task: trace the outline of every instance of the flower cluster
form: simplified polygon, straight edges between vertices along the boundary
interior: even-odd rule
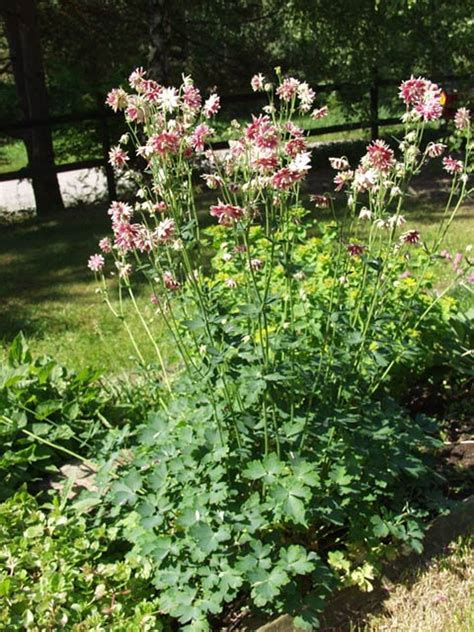
[[[436,84],[422,77],[416,78],[412,77],[408,80],[403,82],[400,87],[400,97],[404,102],[407,108],[407,120],[420,118],[427,122],[441,118],[443,112],[441,88]]]

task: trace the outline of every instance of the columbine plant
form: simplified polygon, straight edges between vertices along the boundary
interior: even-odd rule
[[[426,79],[412,78],[401,85],[400,95],[406,106],[404,135],[395,150],[382,140],[373,141],[355,168],[344,158],[332,158],[335,188],[348,196],[342,218],[335,210],[333,195],[313,195],[314,206],[330,208],[337,220],[322,231],[302,202],[302,186],[312,164],[304,131],[292,121],[296,114],[307,113],[318,121],[328,109],[313,107],[315,94],[306,83],[279,75],[276,87],[259,74],[252,79],[252,89],[268,93],[269,103],[247,126],[234,122],[228,151],[208,149],[214,133],[211,122],[221,106],[216,93],[204,100],[188,76],[178,89],[162,87],[137,68],[128,79],[134,94],[117,89],[106,100],[115,111],[124,110],[130,130],[110,153],[110,162],[138,185],[138,203],[114,202],[110,208],[113,236],[104,238],[88,264],[101,280],[104,297],[125,323],[125,294],[138,313],[158,357],[165,385],[172,395],[143,434],[144,452],[137,451],[137,463],[115,490],[119,500],[135,506],[131,538],[140,554],[153,557],[157,570],[152,580],[161,592],[161,608],[195,629],[206,629],[208,618],[245,592],[259,608],[302,610],[310,621],[334,578],[366,586],[373,570],[368,562],[361,563],[361,550],[368,561],[387,549],[389,536],[417,545],[419,534],[411,521],[414,511],[395,490],[427,472],[419,449],[428,441],[419,424],[408,424],[400,413],[383,411],[377,400],[397,370],[414,357],[433,318],[450,311],[444,293],[430,293],[430,267],[440,253],[441,242],[468,190],[468,167],[471,151],[469,111],[461,108],[455,118],[456,129],[467,137],[464,160],[443,156],[443,167],[452,177],[450,196],[436,238],[429,244],[418,229],[405,230],[405,199],[410,180],[429,161],[445,154],[442,143],[421,144],[425,123],[441,118],[440,88]],[[147,318],[141,313],[133,290],[138,274],[146,278],[157,319],[165,323],[180,355],[186,380],[169,373]],[[216,195],[207,212],[216,225],[206,229],[198,191],[198,177]],[[110,299],[104,257],[112,258],[119,288],[118,308]],[[338,529],[346,533],[346,545],[329,552],[331,538]],[[143,170],[129,169],[140,160]]]

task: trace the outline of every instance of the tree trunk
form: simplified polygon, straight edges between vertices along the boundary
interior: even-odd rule
[[[0,0],[0,8],[4,19],[18,98],[25,119],[49,119],[48,97],[42,60],[42,53],[39,32],[36,0]],[[43,125],[30,129],[26,129],[23,138],[27,151],[29,167],[32,171],[32,182],[38,215],[44,215],[63,210],[64,206],[55,169],[54,154],[51,131],[48,126]]]
[[[149,0],[150,41],[148,67],[150,77],[160,82],[165,83],[169,81],[168,45],[169,45],[169,28],[167,4],[168,0]]]

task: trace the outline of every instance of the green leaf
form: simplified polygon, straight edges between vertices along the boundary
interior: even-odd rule
[[[289,583],[290,579],[287,573],[279,567],[274,567],[269,573],[260,567],[251,576],[252,586],[251,595],[257,607],[262,607],[275,599],[280,593],[283,586]]]
[[[266,471],[263,465],[260,461],[251,461],[244,470],[241,474],[246,478],[252,480],[257,480],[264,477],[266,475]]]
[[[336,465],[332,467],[332,468],[329,474],[329,478],[335,483],[340,486],[347,486],[353,479],[352,475],[348,475],[345,466],[341,465]]]
[[[221,542],[227,541],[230,537],[230,533],[229,529],[223,526],[216,532],[213,531],[209,525],[203,522],[199,522],[191,527],[189,530],[189,534],[196,540],[201,551],[207,555],[208,554],[218,549]]]
[[[315,567],[314,559],[316,557],[314,553],[308,554],[304,547],[299,545],[290,545],[287,550],[283,549],[280,552],[281,563],[286,571],[294,575],[304,575],[311,572]]]

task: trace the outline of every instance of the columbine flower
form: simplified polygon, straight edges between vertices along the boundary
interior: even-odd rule
[[[201,105],[202,99],[200,93],[198,89],[192,85],[184,85],[182,95],[183,102],[190,110],[194,111],[198,109]]]
[[[389,171],[395,162],[393,150],[382,140],[374,140],[367,148],[367,158],[370,165],[374,168],[380,171]]]
[[[163,87],[159,85],[156,81],[150,80],[145,80],[143,83],[142,89],[144,93],[144,97],[148,102],[153,103],[157,103],[159,100],[159,96],[163,90]]]
[[[238,206],[222,203],[219,199],[218,204],[210,207],[210,214],[215,217],[217,217],[220,224],[226,225],[230,225],[234,221],[236,221],[242,218],[246,210]]]
[[[327,116],[329,111],[327,106],[323,106],[323,107],[316,109],[315,108],[311,114],[311,118],[314,120],[319,120]]]
[[[156,230],[156,235],[159,241],[164,242],[164,243],[170,240],[174,235],[176,227],[174,220],[170,219],[166,219],[161,221],[158,226]]]
[[[304,175],[311,167],[311,152],[302,152],[297,154],[288,166],[291,171],[298,172]]]
[[[351,170],[347,170],[345,171],[341,171],[337,174],[333,180],[336,186],[335,189],[336,191],[340,191],[352,180],[354,176],[354,172]]]
[[[386,223],[388,227],[392,228],[394,227],[398,227],[402,225],[406,222],[405,218],[401,215],[394,215],[387,219]]]
[[[364,207],[360,210],[359,214],[359,218],[363,220],[370,220],[372,217],[372,213],[368,208]]]
[[[415,79],[413,76],[408,80],[401,83],[400,90],[400,96],[408,107],[412,107],[412,113],[426,121],[437,119],[441,117],[443,109],[441,103],[441,90],[438,85],[426,79],[420,77]]]
[[[461,264],[463,257],[462,253],[458,252],[454,255],[454,257],[452,263],[453,269],[456,271],[458,271],[461,265]]]
[[[127,98],[127,93],[121,88],[116,89],[112,89],[108,94],[106,98],[106,104],[113,109],[114,112],[125,109],[128,105]]]
[[[272,176],[271,181],[272,186],[276,188],[281,190],[290,188],[293,184],[304,177],[304,173],[292,170],[287,167],[284,167],[281,169]]]
[[[276,93],[282,101],[290,101],[297,93],[298,88],[300,83],[297,79],[290,77],[283,80],[281,85],[277,88]]]
[[[354,180],[354,186],[355,190],[359,192],[363,192],[368,191],[374,188],[377,182],[378,175],[376,169],[366,169],[358,168],[355,173]],[[346,171],[341,173],[347,173]]]
[[[419,242],[420,240],[420,233],[416,230],[410,230],[401,235],[400,239],[403,243],[410,244],[415,244]]]
[[[130,275],[133,269],[131,264],[126,263],[118,261],[115,264],[119,274],[120,279],[121,278],[128,278]]]
[[[459,160],[453,159],[451,155],[447,157],[443,158],[443,167],[448,174],[454,174],[461,173],[463,169],[463,163]]]
[[[264,76],[260,73],[256,74],[252,78],[250,83],[253,91],[255,92],[264,90],[265,80]]]
[[[205,182],[209,189],[216,189],[220,186],[221,186],[223,182],[221,177],[219,175],[213,174],[203,174],[201,177]]]
[[[425,150],[427,155],[431,158],[436,158],[442,155],[442,154],[446,148],[446,145],[442,143],[439,143],[429,142]]]
[[[202,123],[196,127],[192,135],[190,136],[189,141],[192,148],[201,153],[204,150],[205,142],[208,136],[212,134],[215,131],[205,123]]]
[[[310,197],[310,201],[314,203],[316,207],[321,208],[326,208],[330,206],[330,200],[329,196],[325,195],[311,195]]]
[[[346,157],[329,157],[329,162],[332,168],[339,171],[348,169],[350,165]]]
[[[162,279],[165,286],[168,290],[172,290],[173,291],[178,290],[180,286],[179,282],[175,279],[172,273],[168,271],[165,271],[162,276]]]
[[[144,100],[140,96],[127,96],[127,100],[126,117],[129,122],[143,123],[146,115],[146,109]]]
[[[123,202],[113,201],[107,213],[112,217],[112,224],[122,221],[127,221],[131,218],[133,214],[133,210],[131,206]]]
[[[427,81],[426,79],[420,77],[415,79],[413,76],[408,80],[404,81],[400,86],[400,96],[403,100],[407,106],[412,105],[418,103],[422,99],[425,92]]]
[[[210,118],[218,112],[220,108],[220,98],[217,94],[213,94],[204,102],[203,112],[206,118]]]
[[[306,82],[301,82],[297,89],[297,93],[300,100],[300,111],[304,112],[308,112],[311,108],[313,102],[316,95]]]
[[[136,90],[139,91],[143,83],[146,72],[142,67],[138,67],[131,73],[128,79],[130,86]]]
[[[99,241],[98,245],[101,251],[106,254],[111,252],[112,250],[112,245],[110,239],[107,237],[105,237]]]
[[[115,237],[114,244],[122,253],[134,250],[137,245],[137,239],[140,234],[142,228],[140,224],[131,224],[126,221],[113,223],[113,228]]]
[[[175,153],[179,150],[180,139],[179,135],[175,132],[164,131],[159,134],[155,134],[149,138],[147,145],[151,151],[155,152],[163,156],[164,155],[170,153]]]
[[[158,101],[162,109],[166,112],[170,113],[178,107],[179,103],[179,96],[176,88],[163,88],[158,96]]]
[[[364,253],[365,247],[365,246],[358,244],[353,243],[347,245],[347,249],[348,253],[352,256],[359,256]]]
[[[237,284],[235,280],[231,278],[229,278],[224,281],[225,286],[231,289],[235,289],[237,286]]]
[[[250,260],[250,266],[253,270],[257,270],[255,271],[262,269],[264,265],[264,263],[261,259],[255,258]]]
[[[91,271],[96,272],[98,272],[102,270],[104,266],[105,262],[104,258],[102,255],[98,254],[94,254],[89,258],[88,263],[88,267]]]
[[[293,158],[298,154],[302,152],[306,149],[306,141],[302,138],[292,138],[285,144],[284,148],[284,152],[289,156]]]
[[[109,163],[113,166],[118,169],[122,169],[126,163],[129,159],[128,152],[124,150],[118,146],[114,146],[109,152]]]
[[[470,123],[470,112],[467,108],[461,107],[456,111],[454,118],[455,127],[459,130],[463,130],[468,128]]]

